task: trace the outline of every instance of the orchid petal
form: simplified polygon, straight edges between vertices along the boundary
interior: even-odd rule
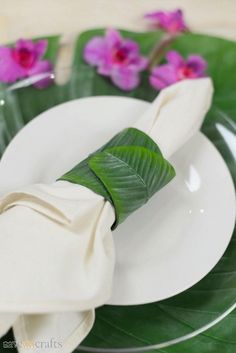
[[[104,38],[98,36],[93,38],[86,44],[84,51],[84,60],[89,64],[93,66],[97,66],[102,64],[103,63],[105,54],[107,50],[107,46],[105,41]]]
[[[105,40],[107,44],[110,48],[118,46],[122,43],[122,38],[119,32],[119,31],[116,30],[112,28],[108,28],[105,34]]]
[[[172,65],[176,66],[177,67],[184,64],[184,60],[182,56],[176,51],[170,51],[166,54],[166,58],[168,62]]]
[[[122,67],[113,70],[111,76],[112,82],[121,89],[125,91],[129,91],[135,88],[139,85],[140,79],[137,71],[131,69],[126,67]]]
[[[178,81],[175,68],[171,65],[167,64],[159,66],[158,66],[153,69],[150,78],[150,84],[155,88],[159,90],[164,88]]]
[[[26,49],[34,54],[36,60],[42,58],[45,53],[47,48],[48,42],[47,40],[39,40],[35,42],[31,41],[33,40],[19,39],[16,43],[15,48],[17,51],[22,49]]]
[[[130,67],[135,70],[138,71],[142,71],[146,69],[148,65],[149,61],[148,58],[144,57],[140,56],[142,57],[135,58],[131,63],[129,66]]]
[[[12,56],[12,49],[1,45],[0,50],[0,81],[6,83],[12,83],[21,78],[25,77],[26,73],[25,69],[21,68],[14,60]]]
[[[155,26],[164,30],[172,34],[173,35],[175,35],[186,30],[187,28],[186,24],[184,20],[183,13],[180,9],[178,9],[174,11],[160,11],[149,13],[147,13],[144,17],[152,21]]]
[[[197,74],[202,75],[206,69],[207,67],[207,63],[201,56],[197,55],[190,55],[187,60],[187,64],[193,68]]]
[[[105,61],[104,62],[104,63],[99,66],[97,72],[102,75],[105,76],[109,76],[111,74],[112,68],[112,64],[109,63],[109,60]]]
[[[45,88],[52,84],[53,80],[52,76],[53,70],[53,66],[51,62],[46,60],[42,61],[38,61],[34,68],[32,69],[28,72],[28,76],[35,76],[43,73],[48,74],[45,78],[39,80],[38,82],[34,83],[34,86],[38,88]]]
[[[35,45],[33,41],[32,40],[24,39],[20,39],[16,41],[15,48],[16,50],[20,50],[20,49],[24,48],[30,51],[34,51]]]
[[[138,43],[130,39],[124,39],[122,45],[122,47],[126,49],[128,53],[129,52],[133,54],[132,55],[136,56],[139,55],[139,47]]]
[[[37,59],[41,59],[44,55],[46,52],[48,44],[48,41],[46,40],[41,40],[37,41],[34,45],[34,50],[36,54]]]

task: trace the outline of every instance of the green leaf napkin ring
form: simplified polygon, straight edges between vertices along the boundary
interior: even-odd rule
[[[116,228],[118,224],[122,223],[129,215],[147,202],[152,196],[169,182],[175,175],[175,171],[173,167],[163,156],[158,146],[150,137],[140,130],[133,128],[127,128],[116,135],[106,144],[77,165],[71,170],[58,179],[82,185],[101,195],[113,204],[116,214],[116,220],[112,228]]]

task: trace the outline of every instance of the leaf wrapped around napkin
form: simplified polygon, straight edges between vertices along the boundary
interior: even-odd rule
[[[50,185],[39,184],[26,187],[5,196],[1,202],[0,231],[0,279],[0,331],[2,336],[12,325],[19,352],[55,352],[66,353],[72,352],[88,333],[94,323],[94,309],[108,301],[111,291],[115,257],[111,228],[115,221],[115,213],[112,204],[103,197],[82,185],[63,180]],[[150,136],[157,145],[164,157],[168,158],[184,144],[200,127],[211,102],[212,94],[212,83],[208,77],[197,80],[188,80],[174,85],[162,91],[146,112],[137,122],[135,128]],[[26,341],[32,343],[30,347],[25,344]]]
[[[66,180],[70,182],[82,185],[101,195],[113,205],[115,210],[116,219],[112,229],[125,220],[129,215],[142,206],[158,191],[168,183],[175,175],[174,169],[163,156],[157,144],[146,134],[140,130],[133,128],[126,128],[116,135],[107,143],[97,151],[92,154],[60,178],[60,180]]]

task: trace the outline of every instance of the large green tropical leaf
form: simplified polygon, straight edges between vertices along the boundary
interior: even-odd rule
[[[164,301],[140,306],[124,307],[107,306],[97,309],[95,326],[83,343],[83,346],[108,347],[138,347],[158,343],[182,336],[202,327],[218,317],[236,301],[236,235],[235,233],[227,250],[222,258],[212,271],[196,285],[179,295]],[[140,87],[129,93],[125,93],[112,85],[109,79],[98,75],[94,69],[83,62],[83,49],[86,42],[95,35],[104,34],[102,29],[85,32],[78,38],[75,48],[73,67],[69,81],[61,86],[55,85],[45,90],[38,90],[28,87],[15,91],[7,91],[2,87],[0,91],[2,99],[6,103],[0,106],[0,148],[2,152],[16,132],[27,122],[43,111],[59,103],[79,97],[98,95],[122,95],[152,101],[157,93],[149,86],[147,73],[143,73],[143,82]],[[188,33],[176,39],[172,47],[185,55],[196,53],[204,56],[209,65],[208,71],[214,82],[215,92],[212,109],[208,114],[204,123],[202,130],[211,140],[226,160],[236,185],[235,141],[236,127],[236,43],[231,41],[202,35]],[[234,353],[236,349],[235,335],[236,329],[236,316],[233,312],[224,321],[197,337],[178,345],[160,349],[161,352],[177,353],[218,352]],[[148,54],[160,36],[159,32],[143,33],[130,33],[123,30],[123,35],[134,39],[139,42],[143,54]],[[58,39],[55,39],[50,56],[55,57]]]

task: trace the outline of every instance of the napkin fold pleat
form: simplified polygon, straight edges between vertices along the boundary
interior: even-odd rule
[[[94,322],[95,316],[94,309],[86,312],[77,312],[58,313],[39,315],[20,315],[14,325],[13,330],[16,341],[20,344],[18,350],[22,353],[33,353],[38,350],[42,353],[70,353],[78,346],[78,336],[81,340],[85,338],[88,332],[91,328]]]
[[[28,193],[25,191],[13,193],[5,198],[2,204],[1,229],[0,240],[2,244],[0,251],[0,258],[5,260],[5,268],[7,268],[7,276],[4,268],[0,268],[1,283],[0,304],[0,312],[34,312],[40,313],[60,311],[82,311],[91,309],[103,304],[110,297],[114,262],[114,253],[113,240],[110,228],[114,221],[114,210],[102,197],[95,194],[87,188],[66,182],[57,182],[56,185],[37,185],[29,188]],[[65,191],[67,191],[67,199],[63,200]],[[9,283],[9,278],[14,278],[13,282]]]
[[[113,240],[110,228],[115,218],[113,209],[108,202],[85,187],[65,182],[58,182],[53,185],[34,185],[8,195],[1,202],[0,240],[3,245],[0,249],[0,263],[5,265],[0,267],[1,284],[0,301],[0,311],[13,314],[2,314],[0,332],[3,336],[12,325],[19,353],[39,351],[65,353],[73,351],[81,340],[87,335],[94,323],[94,309],[108,300],[111,293],[114,264],[114,251]]]
[[[159,146],[165,158],[168,158],[184,145],[200,128],[203,122],[205,116],[210,106],[213,92],[213,88],[211,80],[207,78],[196,80],[186,80],[176,84],[160,92],[159,96],[155,99],[151,105],[135,125],[135,127],[147,133]]]
[[[85,187],[64,181],[60,181],[50,185],[39,184],[26,187],[6,195],[1,202],[0,233],[0,274],[1,280],[0,303],[0,323],[4,322],[0,328],[2,336],[12,324],[17,342],[31,341],[36,343],[53,341],[59,343],[59,347],[52,346],[46,350],[51,353],[68,353],[73,351],[89,332],[94,322],[94,309],[107,302],[111,293],[115,256],[111,227],[115,219],[114,209],[109,202]],[[134,126],[150,135],[159,146],[164,156],[168,158],[190,139],[200,127],[207,111],[210,107],[213,89],[210,78],[203,78],[198,80],[187,80],[176,84],[162,91]],[[44,352],[44,348],[32,347],[30,349],[20,345],[18,349],[20,353]]]

